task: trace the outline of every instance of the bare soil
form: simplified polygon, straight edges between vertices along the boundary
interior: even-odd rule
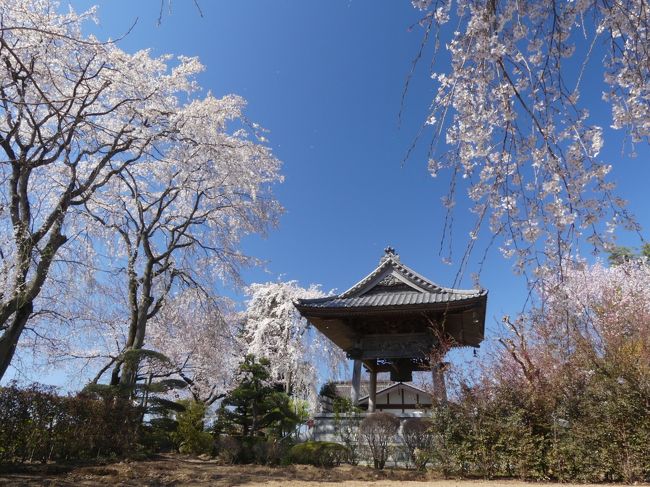
[[[444,480],[432,472],[424,473],[401,469],[386,469],[380,472],[368,467],[346,465],[329,469],[325,469],[302,465],[295,465],[284,467],[271,467],[248,465],[221,465],[214,460],[202,460],[180,455],[164,455],[152,460],[125,462],[103,465],[69,467],[53,465],[29,465],[13,469],[5,468],[0,474],[0,486],[160,486],[254,486],[259,485],[273,487],[331,486],[335,484],[345,487],[371,486],[376,487],[422,487],[426,485],[436,487],[522,487],[559,485],[571,487],[571,484],[532,484],[513,480],[497,481],[469,480]]]

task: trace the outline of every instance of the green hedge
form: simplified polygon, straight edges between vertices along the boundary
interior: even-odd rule
[[[314,466],[327,467],[337,466],[348,457],[348,449],[344,446],[337,443],[329,442],[317,442],[312,441],[308,442],[302,443],[293,446],[289,453],[289,459],[291,463],[316,465]]]
[[[448,476],[517,477],[533,480],[575,481],[582,482],[650,482],[650,394],[624,376],[625,370],[601,370],[596,371],[576,387],[572,383],[562,384],[562,395],[549,391],[520,387],[507,388],[502,384],[494,386],[478,385],[465,388],[457,402],[451,402],[445,407],[434,408],[431,431],[433,435],[432,466]]]
[[[53,388],[35,384],[23,389],[17,387],[13,382],[7,387],[0,388],[0,462],[32,462],[63,461],[93,459],[100,457],[120,457],[128,454],[136,442],[141,416],[141,411],[126,400],[114,397],[104,398],[89,395],[59,396]]]

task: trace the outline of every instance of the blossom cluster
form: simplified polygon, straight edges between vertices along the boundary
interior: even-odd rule
[[[442,37],[453,21],[455,29],[444,44],[450,67],[431,74],[437,88],[427,121],[433,132],[433,146],[446,145],[446,151],[432,152],[428,167],[434,177],[444,168],[465,182],[472,210],[477,216],[477,226],[487,223],[492,233],[503,235],[502,253],[516,259],[516,269],[536,268],[550,261],[559,264],[573,253],[573,244],[582,237],[599,249],[611,246],[613,230],[620,224],[636,230],[637,225],[625,209],[625,202],[613,195],[614,184],[607,178],[612,166],[600,156],[604,140],[602,124],[595,124],[588,108],[589,99],[581,100],[588,73],[602,56],[605,60],[604,85],[609,88],[605,96],[612,108],[612,127],[625,129],[635,144],[650,136],[650,50],[648,6],[647,0],[546,2],[507,0],[477,2],[444,0],[411,2],[425,13],[420,25]],[[443,201],[449,212],[454,207],[456,181]],[[435,66],[445,65],[445,52],[440,52]]]
[[[293,303],[298,299],[318,298],[326,295],[318,286],[312,285],[304,289],[295,281],[251,284],[248,288],[249,298],[245,315],[242,337],[246,353],[270,359],[271,365],[271,375],[285,386],[286,391],[308,401],[310,407],[316,404],[316,387],[321,370],[316,369],[319,364],[335,372],[344,359],[342,351],[316,330],[300,315]]]

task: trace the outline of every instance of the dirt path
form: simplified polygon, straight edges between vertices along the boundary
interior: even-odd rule
[[[424,474],[412,471],[387,469],[383,471],[376,471],[367,467],[352,467],[348,465],[330,469],[321,469],[309,466],[297,465],[275,468],[251,465],[241,466],[223,466],[211,460],[200,460],[177,455],[168,455],[155,460],[132,462],[124,462],[102,466],[88,466],[65,469],[49,466],[37,466],[26,468],[19,472],[0,473],[0,486],[59,486],[63,487],[82,486],[172,486],[176,487],[200,485],[211,486],[247,486],[288,487],[324,486],[359,487],[363,486],[384,487],[421,487],[425,486],[442,487],[495,487],[499,486],[514,487],[537,487],[556,485],[571,487],[571,484],[533,484],[516,481],[494,481],[444,480],[437,478],[431,473]]]

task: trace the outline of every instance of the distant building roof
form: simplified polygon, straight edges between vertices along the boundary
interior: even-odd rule
[[[391,401],[393,404],[386,404],[387,400],[382,400],[383,397],[395,390],[403,389],[418,397],[417,401],[410,401],[418,404],[417,408],[430,408],[432,404],[432,394],[427,391],[410,384],[385,380],[377,380],[376,389],[376,399],[378,406],[381,410],[389,409],[404,409],[403,404]],[[339,381],[331,383],[337,396],[343,398],[349,398],[352,386],[351,381]],[[364,410],[368,407],[369,397],[369,381],[362,381],[360,384],[360,398],[357,405]],[[321,412],[329,413],[334,412],[333,403],[333,399],[328,396],[320,396],[320,406]],[[406,409],[414,408],[414,404],[405,404]]]
[[[423,394],[424,397],[431,399],[431,393],[410,384],[405,383],[401,382],[396,382],[389,386],[380,389],[378,384],[376,395],[378,397],[387,393],[396,388],[401,387],[412,391],[419,394]],[[359,399],[359,404],[363,404],[367,403],[369,398],[369,394],[365,393],[367,394]]]
[[[336,394],[339,397],[346,398],[350,398],[351,393],[352,385],[351,381],[340,381],[332,383]],[[377,390],[383,390],[395,384],[395,382],[388,380],[377,380]],[[369,393],[369,381],[360,381],[360,396],[367,396]]]

